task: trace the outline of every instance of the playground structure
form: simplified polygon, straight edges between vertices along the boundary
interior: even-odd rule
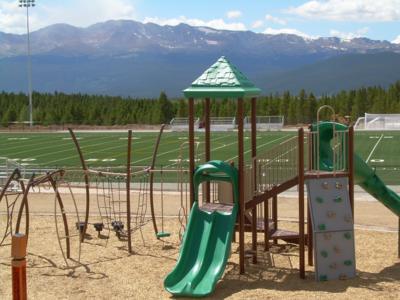
[[[48,193],[53,190],[55,197],[54,215],[56,232],[61,253],[68,267],[72,262],[79,263],[81,255],[81,244],[89,239],[91,244],[106,246],[110,237],[110,233],[114,232],[118,239],[127,243],[128,252],[133,254],[132,237],[133,232],[140,231],[143,240],[142,227],[151,222],[157,239],[167,238],[170,234],[164,230],[164,185],[171,184],[167,182],[173,177],[174,185],[179,192],[180,206],[177,213],[180,226],[178,234],[180,238],[183,236],[187,221],[189,185],[187,162],[184,156],[184,148],[188,146],[186,141],[182,143],[173,169],[162,168],[156,169],[156,160],[159,146],[164,128],[162,125],[155,144],[152,159],[150,165],[145,167],[139,166],[133,167],[131,163],[132,131],[128,131],[127,146],[127,161],[125,170],[105,170],[91,169],[87,165],[77,137],[73,131],[69,130],[82,164],[82,170],[55,170],[39,176],[33,175],[28,180],[22,175],[19,168],[15,168],[6,178],[0,189],[0,204],[6,216],[5,227],[0,236],[0,246],[6,246],[5,241],[15,234],[24,234],[28,241],[31,200],[29,194],[42,191]],[[79,213],[75,197],[76,192],[81,194],[84,190],[84,201],[85,209]],[[73,212],[68,212],[64,204],[67,196],[72,203]],[[98,211],[91,215],[90,204],[91,200],[95,202]],[[78,251],[76,255],[72,255],[71,244],[73,240],[77,245]],[[88,231],[88,226],[93,226],[98,238],[94,238]],[[158,205],[161,214],[156,216],[156,205]]]
[[[23,234],[28,241],[30,225],[30,213],[29,209],[31,205],[29,198],[29,194],[40,188],[54,193],[54,217],[57,239],[63,259],[68,267],[72,262],[79,263],[81,254],[80,234],[75,234],[71,224],[79,223],[79,216],[76,201],[70,185],[64,178],[65,174],[65,170],[58,170],[37,176],[33,175],[27,181],[21,174],[20,170],[17,167],[8,178],[0,191],[0,203],[5,209],[6,225],[0,241],[0,246],[8,245],[5,242],[15,234]],[[63,198],[60,191],[61,189],[65,189],[68,196]],[[68,206],[74,207],[72,211],[67,210],[65,203],[72,204]],[[77,249],[73,254],[72,248]],[[70,244],[74,241],[75,247]],[[75,221],[71,223],[71,218]]]
[[[257,263],[257,233],[263,231],[265,250],[269,250],[269,240],[276,242],[278,239],[299,244],[299,270],[300,278],[305,278],[305,242],[308,246],[308,264],[313,265],[315,260],[317,280],[343,279],[355,276],[354,237],[353,221],[354,213],[354,173],[358,178],[358,183],[395,213],[400,216],[400,197],[386,188],[373,171],[354,154],[354,128],[331,122],[320,122],[319,115],[321,110],[328,107],[321,107],[318,112],[317,122],[306,134],[301,127],[296,137],[288,140],[266,153],[257,154],[256,133],[256,97],[260,91],[236,68],[225,57],[221,58],[207,70],[183,92],[189,100],[189,146],[190,174],[194,174],[190,181],[190,202],[195,211],[190,218],[200,218],[209,221],[203,222],[189,220],[189,226],[185,235],[176,267],[165,279],[164,286],[172,295],[185,296],[206,296],[212,292],[225,267],[227,257],[221,254],[230,251],[230,238],[237,230],[239,234],[239,274],[245,273],[245,259],[250,257],[253,263]],[[211,161],[210,128],[210,98],[237,98],[238,159],[237,163],[238,185],[231,183],[234,189],[218,188],[225,196],[214,197],[216,188],[211,186],[211,182],[226,179],[223,175],[216,176],[212,173],[227,173],[226,166],[217,167],[218,163]],[[278,229],[277,198],[279,194],[298,185],[298,233]],[[196,98],[204,98],[205,158],[209,163],[195,168],[194,149],[195,149],[194,104]],[[246,167],[244,159],[244,97],[251,97],[251,150],[252,164]],[[331,208],[327,205],[321,217],[322,208],[310,203],[316,201],[321,204],[325,201],[323,196],[342,206],[343,220],[337,221],[337,205]],[[216,216],[225,215],[234,216],[238,202],[238,226],[232,226],[228,220],[223,226]],[[305,210],[304,187],[306,183],[309,189],[307,231],[307,236],[305,230]],[[217,227],[225,232],[222,243],[210,238],[210,233],[215,231]],[[198,202],[198,184],[205,181],[202,206]],[[245,251],[245,231],[251,231],[251,250]],[[205,241],[197,245],[199,249],[191,251],[191,241],[195,243],[194,235]],[[326,259],[330,253],[325,247],[332,247],[337,256],[333,259]],[[317,186],[321,187],[316,197],[314,193]],[[341,231],[342,239],[338,238],[338,227]],[[231,199],[231,203],[221,200],[226,198]],[[337,190],[336,195],[330,186]],[[210,224],[202,228],[201,224]],[[199,225],[190,226],[193,222]],[[314,260],[312,254],[316,250]]]
[[[299,273],[301,278],[305,278],[305,245],[308,250],[308,265],[315,265],[316,280],[346,279],[355,276],[354,233],[354,184],[358,183],[393,212],[400,215],[400,197],[385,186],[379,178],[354,152],[354,129],[333,121],[325,122],[319,121],[320,108],[316,124],[311,125],[308,132],[300,127],[296,136],[288,139],[268,151],[257,153],[257,137],[256,97],[259,91],[245,76],[225,59],[221,58],[184,92],[189,99],[189,141],[183,143],[174,169],[156,168],[156,158],[164,127],[162,126],[156,141],[150,165],[144,167],[132,166],[132,131],[128,132],[127,161],[123,171],[90,169],[74,132],[70,130],[83,168],[77,176],[85,182],[85,212],[82,220],[77,210],[73,190],[82,186],[75,186],[75,173],[59,170],[24,180],[17,168],[9,178],[0,193],[0,203],[6,203],[7,216],[6,229],[0,244],[13,232],[29,235],[29,192],[36,188],[53,189],[55,196],[55,217],[60,215],[63,232],[62,236],[56,219],[56,229],[61,250],[66,261],[71,257],[70,242],[75,236],[80,246],[88,234],[88,227],[92,226],[107,242],[113,230],[120,240],[127,242],[128,252],[133,253],[132,234],[151,222],[157,239],[167,238],[171,233],[164,230],[164,176],[171,173],[177,176],[177,185],[180,196],[179,218],[181,225],[179,232],[182,242],[180,254],[176,267],[165,279],[164,286],[171,294],[185,296],[204,296],[212,293],[226,266],[232,243],[238,231],[239,247],[239,270],[242,275],[245,271],[245,260],[250,258],[255,265],[257,261],[258,233],[263,233],[265,251],[269,250],[271,240],[275,243],[280,240],[299,245]],[[238,97],[238,113],[237,121],[238,145],[238,162],[227,163],[211,160],[211,135],[210,98]],[[292,232],[278,227],[278,197],[283,191],[298,186],[298,232]],[[200,143],[195,141],[194,98],[204,98],[205,160],[198,155]],[[244,97],[251,97],[251,157],[250,164],[245,165],[244,134],[245,127],[244,106]],[[74,202],[76,217],[75,232],[70,229],[60,192],[60,188],[68,188]],[[158,183],[161,216],[156,216],[156,187]],[[245,231],[251,232],[251,249],[245,249]],[[98,209],[97,217],[90,215],[90,204],[94,199]],[[189,145],[189,167],[181,149]],[[20,200],[16,225],[12,222]],[[308,201],[306,206],[304,188],[306,184],[308,191]],[[305,218],[305,208],[309,211],[306,225]],[[188,199],[190,202],[190,218],[186,217],[189,211]]]
[[[84,220],[79,225],[82,235],[82,243],[86,234],[88,225],[92,225],[99,234],[105,229],[104,240],[108,241],[111,231],[114,231],[119,240],[127,240],[129,253],[133,253],[132,240],[132,233],[138,230],[141,232],[143,243],[142,227],[151,221],[157,239],[167,238],[171,233],[164,231],[164,183],[166,175],[175,176],[177,190],[179,191],[180,203],[178,214],[178,219],[180,223],[179,236],[183,235],[187,221],[188,203],[188,170],[183,154],[183,149],[187,142],[182,143],[176,163],[176,168],[156,168],[156,160],[159,146],[165,125],[162,125],[156,140],[150,165],[143,167],[136,166],[136,170],[132,170],[131,162],[132,144],[132,131],[128,131],[128,139],[126,172],[116,172],[112,170],[106,170],[92,169],[87,166],[84,156],[75,133],[70,128],[69,130],[81,161],[86,193],[86,207]],[[98,212],[95,221],[89,221],[91,195],[95,196]],[[155,192],[156,184],[159,197],[160,215],[156,215]],[[160,223],[156,219],[161,219]],[[132,209],[135,204],[135,210]]]

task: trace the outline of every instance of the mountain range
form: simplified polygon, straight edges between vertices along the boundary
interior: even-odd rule
[[[280,92],[287,90],[295,93],[304,88],[317,94],[332,93],[342,89],[349,89],[369,85],[380,85],[385,86],[400,79],[400,44],[361,38],[345,40],[334,37],[310,39],[290,34],[271,35],[246,31],[234,31],[220,30],[204,27],[194,27],[184,24],[168,26],[124,20],[119,20],[95,24],[84,29],[65,24],[55,24],[31,33],[31,40],[33,75],[33,86],[35,90],[43,92],[61,91],[70,93],[74,92],[142,97],[156,97],[162,89],[171,97],[181,96],[181,90],[185,88],[219,57],[224,55],[262,89],[264,94]],[[26,35],[9,34],[0,32],[0,90],[11,91],[25,91],[27,86]]]

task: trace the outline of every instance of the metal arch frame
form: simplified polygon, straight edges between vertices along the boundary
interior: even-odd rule
[[[159,147],[159,146],[161,139],[165,126],[165,124],[162,124],[159,133],[157,137],[156,142],[153,153],[152,161],[150,167],[149,166],[150,178],[150,204],[151,214],[154,231],[156,235],[157,236],[159,232],[158,229],[155,217],[154,202],[154,172],[155,164]]]
[[[112,175],[124,177],[126,178],[125,182],[126,190],[126,198],[127,230],[128,250],[129,254],[133,252],[132,247],[132,241],[131,234],[132,236],[131,223],[130,186],[132,175],[136,177],[137,173],[141,173],[144,171],[136,172],[132,173],[131,166],[132,134],[132,130],[128,130],[127,152],[127,156],[126,173],[120,173],[104,171],[93,170],[89,169],[86,163],[79,143],[77,139],[75,134],[71,128],[67,128],[70,134],[77,150],[81,164],[84,175],[86,195],[86,207],[84,225],[82,231],[81,238],[81,242],[84,242],[84,238],[86,234],[87,228],[89,224],[90,198],[90,181],[89,174],[94,174],[102,176],[107,175]]]
[[[89,191],[90,186],[89,183],[88,168],[85,161],[79,144],[75,134],[71,128],[67,128],[72,138],[78,153],[82,168],[84,175],[85,184],[86,196],[86,208],[84,224],[81,237],[81,242],[84,242],[84,239],[86,235],[87,227],[89,221],[90,197],[90,189]]]
[[[13,213],[14,209],[15,203],[14,204],[10,214],[10,211],[7,199],[7,190],[11,183],[11,182],[15,181],[19,181],[20,185],[21,185],[22,193],[18,193],[19,195],[23,194],[25,189],[24,185],[22,181],[20,181],[21,177],[21,175],[20,171],[17,167],[11,174],[0,192],[0,204],[3,198],[5,198],[7,209],[7,215],[6,226],[3,237],[1,238],[0,245],[1,246],[7,237],[8,236],[8,232],[9,228],[12,232],[12,226],[11,221],[10,219]]]
[[[23,196],[21,204],[18,213],[15,230],[15,234],[20,233],[21,222],[24,214],[25,214],[25,231],[24,233],[28,242],[29,236],[29,223],[30,219],[28,195],[30,190],[36,186],[39,186],[40,184],[49,183],[53,189],[61,214],[63,222],[65,237],[64,235],[66,246],[66,254],[65,254],[61,244],[58,228],[56,223],[56,230],[59,243],[60,249],[65,260],[68,266],[66,258],[71,259],[70,246],[70,237],[67,217],[65,211],[63,201],[61,196],[59,193],[57,185],[57,180],[53,177],[58,176],[64,177],[65,171],[62,169],[60,169],[35,178],[33,174],[25,187],[23,180],[19,180],[23,191]],[[14,177],[9,177],[12,179]],[[76,202],[75,205],[76,210]],[[80,252],[79,255],[80,258]]]
[[[61,169],[50,173],[34,178],[34,175],[32,175],[28,182],[28,183],[24,189],[23,197],[19,210],[16,225],[15,233],[19,233],[20,229],[22,216],[25,208],[26,223],[25,226],[25,234],[28,239],[29,233],[29,209],[28,196],[30,189],[41,184],[49,182],[51,183],[51,180],[55,180],[52,177],[58,174],[59,175],[63,176],[65,172],[65,171]]]

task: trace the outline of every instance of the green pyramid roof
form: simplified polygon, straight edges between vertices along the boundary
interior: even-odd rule
[[[244,74],[233,65],[223,56],[192,83],[190,87],[184,90],[185,97],[190,98],[204,98],[208,97],[213,98],[236,98],[248,96],[254,96],[260,94],[261,90],[254,85]]]

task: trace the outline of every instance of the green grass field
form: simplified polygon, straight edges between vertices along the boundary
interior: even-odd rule
[[[28,168],[52,168],[56,167],[79,168],[80,164],[76,150],[69,134],[64,132],[48,133],[27,133],[0,133],[0,158],[6,158],[15,160]],[[357,153],[372,166],[387,184],[400,184],[400,147],[400,132],[356,132],[355,144]],[[126,162],[127,133],[121,132],[78,132],[77,135],[87,162],[90,167],[115,167],[124,166]],[[182,145],[187,139],[187,133],[176,133],[164,132],[161,142],[157,162],[157,166],[174,167],[182,146],[182,157],[187,158],[188,154],[187,144]],[[134,138],[132,148],[132,164],[139,166],[146,166],[150,164],[157,133],[134,132]],[[213,159],[231,160],[236,158],[237,152],[237,144],[236,133],[228,132],[214,132],[212,136],[212,151],[211,155]],[[257,134],[258,151],[266,150],[278,144],[295,135],[296,132],[261,132]],[[250,135],[246,132],[245,143],[246,159],[250,161]],[[197,141],[202,142],[205,135],[197,134]],[[199,153],[203,152],[202,144],[200,144]]]

